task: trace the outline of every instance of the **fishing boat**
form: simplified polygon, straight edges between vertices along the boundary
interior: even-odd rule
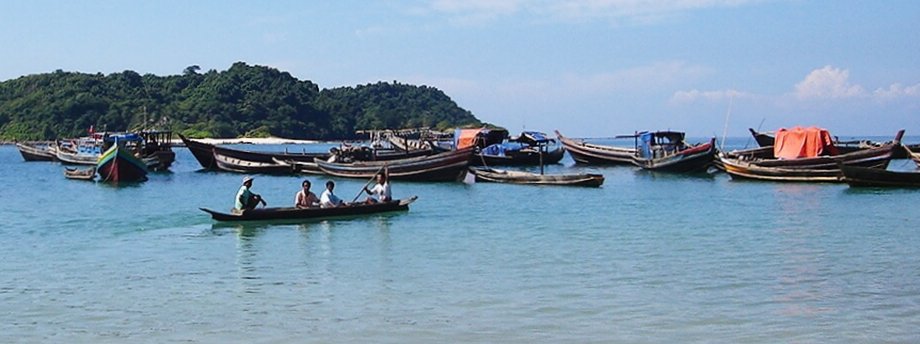
[[[73,139],[60,140],[56,141],[53,151],[55,152],[55,158],[64,164],[83,165],[96,165],[103,150],[102,147],[105,133],[93,133],[89,136],[81,137]]]
[[[632,164],[637,151],[635,148],[631,148],[611,146],[588,143],[583,140],[574,139],[563,136],[557,129],[555,132],[560,142],[576,163],[581,164],[595,165],[602,164]]]
[[[265,162],[246,160],[221,154],[215,150],[213,154],[213,159],[219,170],[230,172],[243,173],[274,174],[291,174],[295,172],[294,166],[288,164],[278,163],[274,161],[270,162]]]
[[[45,141],[35,141],[33,142],[21,142],[16,144],[19,151],[25,161],[51,161],[55,160],[54,152],[51,149],[52,143]]]
[[[108,149],[99,157],[96,168],[101,180],[105,182],[132,182],[145,181],[148,171],[147,164],[139,158],[134,155],[127,147],[127,143],[136,138],[136,134],[127,134],[123,135],[109,136],[106,140],[112,140]]]
[[[508,131],[503,129],[478,128],[476,129],[456,129],[454,136],[454,147],[461,149],[468,147],[474,147],[474,153],[470,164],[476,166],[493,166],[497,165],[516,166],[535,166],[558,163],[564,156],[565,149],[553,139],[547,137],[544,133],[533,131],[525,131],[518,136],[512,137],[508,135]]]
[[[204,208],[198,208],[211,215],[212,219],[219,221],[257,221],[280,220],[312,220],[336,217],[356,216],[398,211],[407,211],[410,204],[416,200],[417,196],[388,202],[370,203],[358,203],[346,206],[327,208],[303,208],[285,207],[261,208],[246,210],[239,212],[224,213]]]
[[[564,174],[540,174],[521,171],[513,171],[483,167],[470,167],[469,170],[474,175],[477,182],[484,182],[507,183],[533,185],[548,185],[571,186],[598,187],[602,185],[604,181],[604,176],[599,174],[584,174],[580,173]]]
[[[828,135],[822,128],[810,128],[790,135],[778,135],[777,143],[772,150],[749,150],[719,154],[719,159],[724,169],[732,178],[777,181],[802,182],[840,182],[840,165],[886,169],[894,153],[899,147],[904,131],[899,131],[892,143],[888,143],[880,147],[864,149],[842,154],[836,154]],[[770,156],[764,156],[769,152]]]
[[[473,146],[464,149],[445,152],[427,156],[386,161],[373,161],[345,163],[331,162],[317,158],[314,161],[322,172],[334,176],[350,178],[369,178],[374,176],[386,166],[389,178],[396,180],[427,181],[456,181],[461,179],[466,170],[473,152]]]
[[[64,175],[66,179],[82,180],[91,181],[95,179],[96,173],[96,169],[95,167],[79,169],[77,168],[65,167]]]
[[[190,139],[180,134],[178,135],[184,144],[190,151],[202,167],[208,170],[219,170],[219,166],[215,160],[215,153],[225,157],[234,158],[244,161],[263,163],[276,163],[276,159],[281,161],[312,162],[315,158],[328,159],[331,154],[325,153],[312,153],[304,152],[300,153],[292,152],[260,152],[234,149]]]
[[[876,148],[886,144],[867,140],[856,140],[842,141],[836,136],[832,138],[834,146],[839,154],[844,154],[863,149]],[[772,147],[775,142],[775,138],[772,132],[760,132],[749,127],[749,130],[760,147]],[[912,145],[904,145],[904,149],[896,149],[893,153],[892,159],[898,159],[909,158],[906,149],[920,150],[920,144],[914,144]]]
[[[920,188],[920,172],[906,172],[892,171],[884,169],[842,165],[840,167],[842,174],[841,180],[852,187],[891,187]]]
[[[713,164],[716,152],[715,138],[711,138],[709,142],[691,145],[685,141],[685,133],[674,131],[659,131],[655,132],[643,132],[625,136],[618,136],[619,138],[632,137],[636,139],[637,154],[633,157],[633,163],[640,168],[649,170],[680,173],[699,172],[704,171]]]

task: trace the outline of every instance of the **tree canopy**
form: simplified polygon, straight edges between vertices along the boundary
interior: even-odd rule
[[[126,71],[107,75],[57,71],[50,73],[25,76],[0,83],[0,140],[43,140],[83,135],[90,126],[98,130],[168,129],[193,137],[255,137],[274,136],[310,139],[355,139],[355,130],[393,128],[426,127],[443,130],[458,126],[483,125],[471,112],[460,107],[441,91],[433,87],[383,82],[371,84],[320,90],[318,86],[309,80],[299,80],[288,73],[273,68],[237,62],[225,71],[211,70],[201,75],[198,65],[186,67],[181,75],[159,76]]]

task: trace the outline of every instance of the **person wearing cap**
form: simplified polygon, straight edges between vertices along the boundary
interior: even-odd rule
[[[243,182],[236,196],[235,205],[235,210],[240,211],[250,209],[254,209],[261,202],[263,206],[267,205],[260,195],[252,193],[250,189],[252,187],[253,179],[250,175],[243,178]]]

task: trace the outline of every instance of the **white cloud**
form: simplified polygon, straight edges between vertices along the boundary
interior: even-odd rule
[[[865,91],[860,85],[850,84],[849,79],[849,71],[827,66],[822,68],[814,70],[805,77],[805,79],[795,85],[794,94],[798,99],[819,99],[826,98],[835,99],[859,97],[864,95]]]
[[[896,83],[889,86],[887,89],[883,88],[876,89],[872,94],[873,98],[879,101],[885,101],[903,97],[920,97],[920,83],[911,86],[903,87],[901,83]]]

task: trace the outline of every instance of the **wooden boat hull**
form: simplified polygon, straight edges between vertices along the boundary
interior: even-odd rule
[[[742,158],[725,156],[720,157],[721,164],[724,168],[725,172],[730,174],[733,178],[777,181],[800,182],[840,182],[840,165],[883,169],[887,168],[892,156],[894,147],[899,144],[895,143],[881,147],[857,151],[836,156],[786,160],[771,159],[767,160],[746,160]],[[806,160],[814,163],[808,165],[796,160]],[[782,161],[788,164],[782,165]]]
[[[99,174],[101,181],[108,182],[132,182],[145,181],[148,172],[147,165],[142,160],[135,157],[129,152],[117,145],[114,145],[99,157],[96,169]]]
[[[853,166],[845,166],[841,166],[842,177],[842,181],[853,187],[892,187],[915,188],[920,188],[920,172],[898,172],[882,169]]]
[[[185,137],[179,133],[180,138],[202,167],[209,170],[219,170],[220,168],[214,158],[215,153],[226,157],[239,159],[244,161],[264,163],[275,163],[274,159],[287,161],[311,162],[317,158],[327,159],[330,154],[322,153],[298,153],[276,152],[260,152],[240,150],[223,147],[194,140]]]
[[[281,164],[274,162],[261,162],[245,160],[228,156],[222,155],[216,151],[213,153],[214,160],[217,165],[218,170],[229,172],[242,173],[275,174],[290,174],[294,173],[294,169],[291,165]]]
[[[60,150],[57,150],[55,158],[64,164],[79,165],[84,165],[88,166],[97,165],[100,155],[90,154],[71,153]]]
[[[94,180],[96,175],[96,171],[95,167],[83,169],[65,167],[64,175],[66,179],[81,180],[90,181]]]
[[[370,178],[386,167],[389,178],[397,180],[424,181],[456,181],[461,179],[467,168],[473,151],[473,146],[464,149],[415,158],[381,161],[345,163],[334,163],[319,159],[314,160],[320,170],[329,175],[350,178]]]
[[[598,187],[602,185],[604,181],[604,176],[597,174],[556,174],[544,175],[519,171],[511,171],[496,169],[471,167],[470,172],[474,174],[476,182],[484,182],[507,183],[531,185],[583,186],[584,187]]]
[[[630,148],[600,145],[588,143],[581,141],[568,138],[564,136],[557,130],[555,133],[562,144],[565,150],[569,152],[575,162],[579,164],[595,165],[610,164],[632,164],[637,153],[636,149]]]
[[[46,142],[23,142],[15,144],[19,151],[25,161],[54,161],[55,157],[53,153],[50,149],[50,143]]]
[[[542,159],[537,151],[523,151],[509,152],[504,156],[489,155],[480,153],[472,156],[470,163],[473,166],[539,166],[542,161],[542,165],[555,164],[563,159],[565,151],[564,147],[557,147],[559,148],[543,153]]]
[[[716,153],[715,140],[713,137],[710,142],[697,145],[671,155],[659,158],[649,159],[644,159],[638,156],[634,160],[634,164],[644,169],[656,171],[683,173],[705,171],[708,167],[713,165]]]
[[[330,208],[260,208],[243,211],[242,213],[224,213],[204,208],[199,209],[211,215],[212,219],[225,222],[236,221],[259,221],[282,220],[312,220],[336,217],[355,216],[397,211],[407,211],[411,203],[415,201],[418,197],[414,196],[409,198],[390,202],[367,204],[362,203],[349,206]]]

